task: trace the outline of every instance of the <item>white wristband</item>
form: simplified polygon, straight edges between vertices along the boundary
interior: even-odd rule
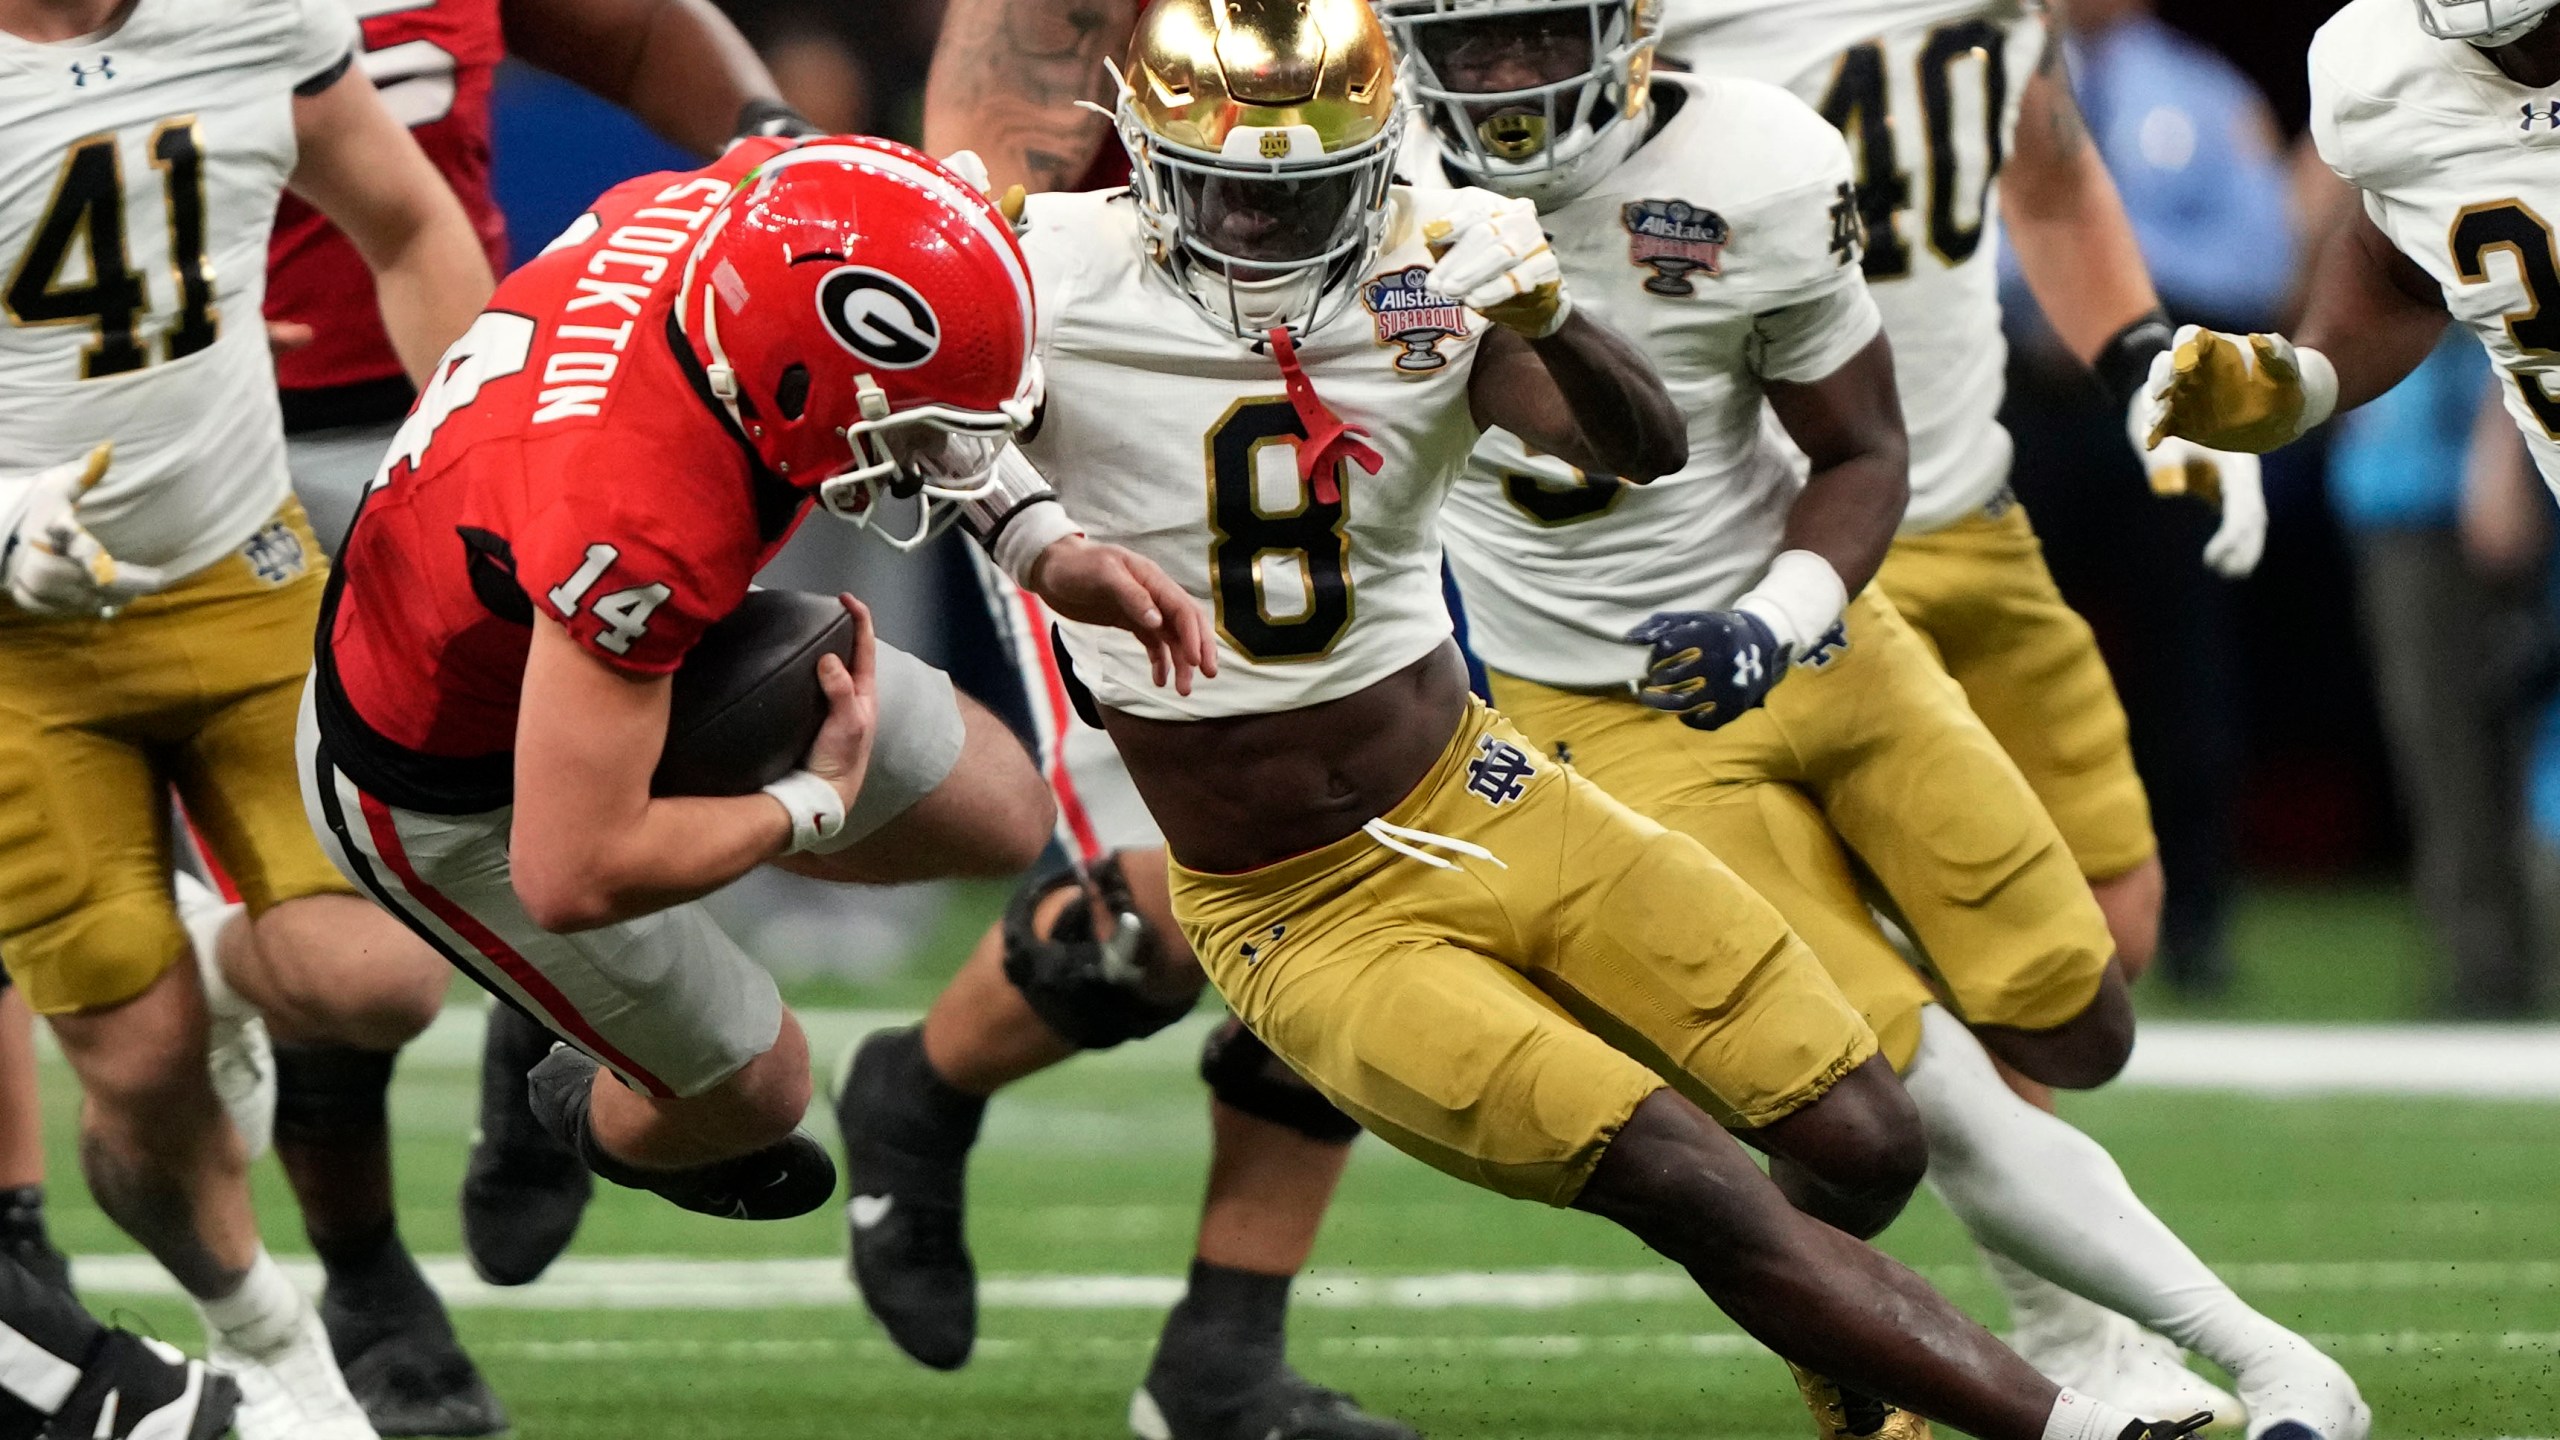
[[[833,784],[810,771],[798,770],[762,788],[762,792],[781,804],[792,824],[792,840],[785,853],[795,854],[813,850],[836,837],[846,822],[846,805]]]
[[[2317,427],[2334,414],[2338,398],[2339,382],[2333,363],[2321,352],[2309,347],[2297,347],[2295,352],[2304,399],[2303,411],[2296,431],[2297,436]]]
[[[1734,609],[1755,615],[1767,623],[1778,641],[1796,655],[1839,623],[1849,597],[1844,583],[1827,558],[1804,549],[1781,551],[1772,561],[1758,584],[1735,604]]]
[[[1063,505],[1051,499],[1035,502],[1015,514],[997,537],[992,556],[1001,570],[1023,588],[1030,588],[1029,576],[1039,556],[1058,541],[1085,533],[1065,513]]]

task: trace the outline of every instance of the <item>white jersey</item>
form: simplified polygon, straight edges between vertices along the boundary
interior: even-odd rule
[[[2397,248],[2438,282],[2451,315],[2470,329],[2511,382],[2502,387],[2505,406],[2524,435],[2546,482],[2560,489],[2560,249],[2552,225],[2560,222],[2560,101],[2512,82],[2475,46],[2426,36],[2408,0],[2354,0],[2322,26],[2311,47],[2312,132],[2322,160],[2361,193],[2367,214]]]
[[[0,327],[0,476],[49,466],[113,440],[113,467],[80,505],[80,517],[113,555],[185,575],[231,551],[263,525],[289,493],[273,366],[262,318],[269,227],[297,153],[291,109],[296,87],[333,77],[359,44],[355,21],[335,0],[138,0],[120,26],[76,41],[40,44],[0,32],[0,260],[7,324]]]
[[[1997,174],[2013,140],[2020,101],[2048,43],[2038,0],[1671,0],[1666,4],[1662,54],[1698,72],[1760,79],[1789,88],[1843,131],[1856,167],[1867,234],[1865,267],[1891,341],[1912,459],[1905,533],[1939,529],[1993,501],[2007,484],[2014,446],[1996,417],[2005,393],[2006,346],[1997,294]]]
[[[1190,719],[1286,711],[1355,693],[1429,653],[1452,632],[1442,588],[1438,512],[1479,434],[1469,412],[1468,383],[1485,320],[1421,283],[1432,261],[1419,233],[1446,201],[1394,187],[1385,238],[1350,305],[1297,343],[1297,357],[1323,403],[1361,430],[1383,462],[1374,475],[1348,464],[1302,481],[1297,441],[1308,433],[1269,348],[1239,340],[1204,317],[1145,256],[1135,206],[1116,192],[1032,196],[1024,242],[1039,299],[1038,351],[1048,382],[1042,420],[1021,447],[1090,536],[1146,555],[1203,604],[1214,620],[1221,673],[1184,697],[1152,685],[1144,648],[1122,630],[1060,622],[1076,670],[1104,705],[1151,718]]]
[[[1818,381],[1873,342],[1881,323],[1860,273],[1850,159],[1838,132],[1790,93],[1755,81],[1663,75],[1654,80],[1654,103],[1678,108],[1643,145],[1577,199],[1541,213],[1578,309],[1627,337],[1649,356],[1688,424],[1689,459],[1680,472],[1637,487],[1531,453],[1508,431],[1488,430],[1446,515],[1449,555],[1465,603],[1471,649],[1494,670],[1569,688],[1614,685],[1641,677],[1647,652],[1623,636],[1655,611],[1726,608],[1757,580],[1780,545],[1788,511],[1803,482],[1802,462],[1764,413],[1763,380]],[[1405,166],[1408,176],[1441,173],[1427,135],[1424,153]]]

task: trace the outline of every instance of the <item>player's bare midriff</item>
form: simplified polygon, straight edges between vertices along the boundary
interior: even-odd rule
[[[1453,641],[1357,693],[1290,711],[1183,722],[1155,720],[1106,709],[1106,726],[1175,858],[1191,869],[1219,874],[1249,871],[1341,840],[1391,809],[1431,771],[1461,720],[1468,694],[1463,664]]]

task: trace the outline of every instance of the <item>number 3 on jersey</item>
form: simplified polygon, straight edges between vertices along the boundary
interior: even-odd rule
[[[1206,440],[1211,525],[1210,576],[1218,631],[1239,651],[1256,662],[1281,663],[1317,659],[1330,652],[1350,622],[1353,607],[1344,501],[1320,502],[1298,474],[1295,450],[1308,433],[1291,402],[1285,396],[1240,400],[1209,430]],[[1275,472],[1285,472],[1290,497],[1283,508],[1265,508],[1262,501]],[[1286,465],[1263,462],[1266,447],[1282,447]]]
[[[77,140],[66,153],[50,202],[10,275],[4,298],[12,322],[20,326],[90,324],[97,336],[81,355],[81,379],[103,378],[140,369],[150,360],[139,332],[151,293],[144,274],[131,263],[131,236],[149,238],[156,227],[127,223],[122,163],[116,134],[109,132]],[[176,315],[162,336],[165,358],[174,361],[210,346],[218,326],[207,247],[203,147],[193,115],[159,123],[145,146],[151,165],[161,172],[165,198],[170,296],[176,303]],[[86,277],[66,282],[66,270]]]
[[[2459,278],[2467,285],[2486,283],[2491,277],[2487,256],[2500,249],[2510,252],[2529,307],[2505,317],[2508,332],[2519,349],[2535,355],[2560,355],[2560,247],[2549,224],[2520,200],[2509,199],[2464,207],[2449,231],[2449,245]],[[2560,399],[2547,392],[2538,373],[2519,371],[2512,376],[2523,401],[2548,436],[2560,440]]]

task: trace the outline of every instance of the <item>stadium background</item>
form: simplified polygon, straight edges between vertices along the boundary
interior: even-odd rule
[[[2530,1025],[2445,1027],[2444,962],[2410,895],[2409,851],[2357,624],[2347,542],[2330,512],[2317,440],[2269,472],[2276,536],[2259,576],[2228,591],[2227,696],[2199,722],[2231,750],[2229,781],[2191,799],[2226,820],[2228,905],[2217,921],[2227,974],[2145,982],[2146,1038],[2127,1081],[2064,1112],[2111,1147],[2146,1198],[2254,1303],[2330,1346],[2361,1380],[2385,1437],[2550,1436],[2560,1393],[2560,1032]],[[529,1440],[608,1440],[709,1431],[779,1440],[853,1435],[998,1440],[1113,1434],[1188,1252],[1205,1147],[1201,1092],[1188,1070],[1204,1022],[1039,1076],[995,1104],[972,1176],[973,1243],[988,1284],[980,1357],[961,1376],[934,1376],[898,1358],[852,1304],[834,1214],[760,1228],[702,1220],[607,1186],[570,1258],[529,1291],[488,1291],[460,1265],[453,1202],[474,1107],[477,997],[461,1001],[404,1060],[393,1104],[405,1227]],[[1798,1437],[1805,1420],[1780,1367],[1696,1299],[1685,1279],[1606,1226],[1489,1198],[1365,1144],[1299,1296],[1293,1345],[1309,1372],[1444,1438]],[[823,1061],[868,1027],[913,1016],[1001,903],[1002,885],[845,894],[758,878],[722,900],[726,921],[788,977]],[[815,6],[736,0],[737,16],[805,107],[833,122],[911,136],[938,8],[929,3]],[[680,161],[628,120],[545,77],[511,68],[498,95],[499,191],[525,255],[613,180]],[[895,558],[839,526],[813,525],[774,579],[865,593],[890,635],[967,670],[973,591],[950,556]],[[69,1075],[48,1061],[58,1233],[92,1302],[169,1336],[193,1336],[184,1304],[79,1191]],[[2330,6],[2317,0],[2163,0],[2163,16],[2240,65],[2289,133],[2303,120],[2303,46]],[[2121,665],[2177,591],[2105,574],[2102,555],[2055,555]],[[1924,1198],[1887,1244],[1994,1325],[2001,1308],[1954,1223]],[[2029,499],[2056,536],[2154,521],[2153,501],[2071,517],[2082,497],[2067,485]],[[267,1233],[290,1258],[301,1243],[281,1177],[264,1161],[257,1177]]]

